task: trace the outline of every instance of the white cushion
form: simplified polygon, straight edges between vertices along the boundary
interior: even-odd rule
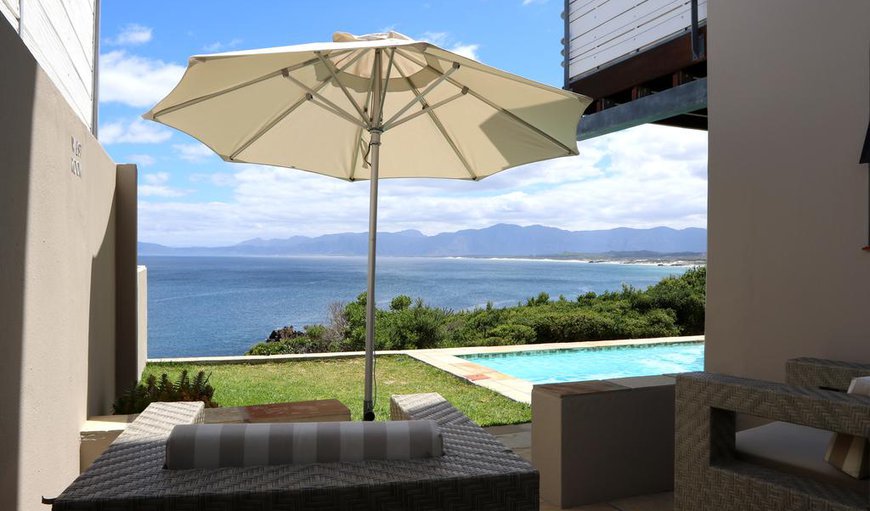
[[[825,460],[833,466],[854,478],[862,479],[867,477],[870,463],[870,446],[866,438],[842,433],[834,433],[831,437],[825,455]],[[853,378],[848,389],[848,393],[857,395],[870,396],[870,376],[866,377]]]

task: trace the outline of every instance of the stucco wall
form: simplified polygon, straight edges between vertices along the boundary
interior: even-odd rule
[[[0,19],[0,61],[4,70],[0,85],[0,291],[0,454],[0,510],[46,510],[39,497],[54,497],[77,475],[79,463],[79,432],[88,415],[109,412],[116,385],[115,360],[117,292],[115,279],[118,272],[132,272],[135,283],[135,263],[128,269],[116,266],[116,229],[124,227],[117,222],[116,189],[116,167],[8,23]]]
[[[857,164],[870,113],[870,3],[866,0],[840,0],[834,4],[824,0],[709,0],[708,72],[709,140],[708,294],[706,336],[706,370],[782,381],[785,359],[801,355],[870,362],[870,252],[860,250],[868,241],[868,166]]]
[[[146,266],[137,266],[137,296],[136,303],[138,314],[136,325],[137,333],[135,370],[137,378],[141,377],[147,362],[147,341],[148,323],[147,319],[148,295],[148,275]]]

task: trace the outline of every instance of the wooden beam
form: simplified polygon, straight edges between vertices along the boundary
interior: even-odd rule
[[[670,75],[686,68],[706,61],[706,55],[698,60],[693,60],[691,32],[686,33],[672,40],[642,51],[635,55],[576,79],[569,79],[567,89],[589,96],[595,99],[606,97],[657,78]],[[700,28],[700,36],[706,40],[706,26]]]
[[[644,97],[594,113],[583,116],[579,124],[577,136],[578,140],[584,140],[647,123],[658,123],[674,125],[675,119],[689,113],[697,113],[698,116],[684,117],[681,126],[699,129],[706,129],[707,119],[704,114],[707,104],[707,79],[703,78],[689,83]]]

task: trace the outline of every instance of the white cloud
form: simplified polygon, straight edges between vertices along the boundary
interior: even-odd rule
[[[644,126],[579,143],[580,156],[537,163],[503,172],[479,182],[411,179],[385,180],[380,184],[379,227],[382,232],[416,228],[428,234],[470,228],[480,228],[502,222],[523,225],[538,224],[573,230],[605,229],[623,226],[645,228],[664,225],[676,228],[706,226],[706,133],[658,126]],[[309,173],[271,167],[220,163],[222,172],[191,176],[191,182],[206,181],[232,187],[232,198],[224,202],[183,202],[140,203],[140,230],[142,239],[174,245],[223,245],[255,237],[273,238],[341,232],[363,232],[367,230],[369,186],[367,182],[350,183]]]
[[[215,156],[214,152],[206,146],[200,143],[194,143],[192,144],[176,144],[172,146],[180,159],[193,163],[201,163]]]
[[[158,173],[145,174],[141,177],[144,183],[138,185],[138,193],[140,197],[152,197],[173,198],[185,195],[190,192],[184,190],[176,189],[167,184],[170,177],[168,173],[164,172],[156,172]]]
[[[99,100],[104,103],[115,102],[139,108],[151,107],[166,95],[178,83],[186,68],[174,63],[167,63],[160,60],[132,55],[123,50],[116,50],[100,55],[101,66],[99,75],[100,85]]]
[[[146,154],[131,154],[126,157],[126,161],[134,163],[140,166],[150,166],[154,164],[156,160],[153,156]]]
[[[237,183],[235,174],[227,172],[212,172],[210,173],[201,173],[191,174],[189,177],[190,182],[195,183],[201,183],[203,182],[211,184],[218,187],[234,187]]]
[[[234,48],[240,45],[244,41],[240,38],[234,38],[227,42],[217,41],[203,46],[203,50],[210,52],[218,52],[222,50],[226,50]]]
[[[421,35],[420,40],[426,41],[470,59],[479,60],[477,52],[480,48],[480,44],[467,44],[457,41],[447,32],[425,32]]]
[[[522,3],[523,6],[527,6],[533,4],[542,4],[547,3],[548,0],[523,0]]]
[[[120,120],[100,125],[98,132],[99,140],[104,144],[128,143],[145,144],[153,144],[165,142],[171,138],[172,134],[169,130],[162,127],[155,123],[136,118],[131,121]]]
[[[114,45],[118,46],[125,45],[140,45],[149,42],[152,38],[152,28],[136,24],[128,24],[122,28],[118,35],[112,38],[107,38],[104,42],[109,45]]]
[[[479,60],[477,53],[479,46],[478,44],[459,44],[452,46],[449,50],[460,55],[473,60]]]
[[[143,175],[143,180],[146,184],[155,185],[161,185],[165,184],[169,181],[170,175],[166,172],[156,172],[158,173],[147,174]]]
[[[425,41],[426,41],[438,46],[442,46],[446,45],[449,35],[447,32],[430,32],[428,31],[423,33],[419,39]]]

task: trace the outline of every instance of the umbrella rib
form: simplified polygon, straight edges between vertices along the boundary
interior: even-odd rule
[[[366,94],[366,99],[364,107],[364,111],[368,114],[368,118],[369,120],[368,124],[371,125],[374,121],[373,117],[369,111],[369,107],[371,106],[371,101],[374,88],[375,73],[374,72],[374,64],[370,75],[369,86],[368,90]]]
[[[472,169],[468,162],[446,130],[440,120],[431,108],[425,108],[425,112],[428,114],[432,121],[450,146],[470,176],[473,181],[479,179]],[[408,77],[400,69],[396,69],[408,84],[410,89],[417,97],[421,94]],[[424,101],[422,97],[420,97],[420,101]],[[423,102],[424,107],[427,105]]]
[[[348,100],[356,110],[363,122],[365,122],[366,117],[358,103],[354,100],[350,93],[345,86],[339,79],[333,65],[324,58],[320,52],[315,52],[320,61],[327,69],[333,80],[341,89]]]
[[[438,73],[440,76],[425,89],[422,93],[415,91],[415,99],[412,100],[391,117],[385,124],[389,125],[397,119],[415,104],[424,100],[425,96],[431,92],[436,87],[449,78],[450,75],[457,70],[461,66],[457,63],[454,63],[451,69],[444,73]],[[407,76],[399,70],[400,73],[413,88],[413,85]]]
[[[158,117],[199,103],[237,90],[281,75],[285,72],[293,71],[317,62],[317,58],[309,60],[289,67],[280,69],[266,74],[245,82],[202,96],[188,100],[178,104],[160,110],[151,115],[155,121]]]
[[[535,126],[524,120],[512,112],[504,108],[502,108],[484,97],[469,89],[469,94],[488,105],[492,108],[506,115],[510,118],[547,140],[566,151],[568,155],[574,155],[578,154],[576,147],[574,148],[569,147],[547,133]]]
[[[338,107],[329,101],[321,97],[317,97],[311,94],[306,97],[311,103],[355,125],[363,128],[367,128],[367,125],[361,121],[357,119],[351,114]]]
[[[366,123],[362,120],[357,119],[350,113],[346,111],[328,99],[319,94],[319,91],[328,81],[321,82],[320,87],[313,89],[292,76],[288,73],[284,73],[284,77],[307,92],[310,97],[308,99],[317,105],[353,123],[367,128]]]
[[[515,121],[559,147],[566,151],[569,155],[577,155],[577,148],[570,148],[540,129],[524,120],[508,110],[497,105],[491,101],[474,91],[469,89],[468,93],[497,111],[503,113]],[[427,63],[421,63],[405,52],[399,50],[400,55],[423,67],[425,67],[437,73],[441,72]],[[463,85],[455,80],[448,78],[447,81],[457,87],[463,87]]]
[[[436,114],[430,109],[426,109],[435,124],[464,166],[473,181],[479,178],[472,170],[468,162],[446,130]]]
[[[350,181],[355,181],[355,174],[356,166],[363,142],[361,138],[362,133],[363,129],[358,127],[355,132],[353,153],[351,161],[350,171],[348,177]]]
[[[467,94],[468,90],[469,89],[466,88],[454,95],[444,99],[431,105],[424,105],[422,109],[416,112],[396,121],[391,124],[385,124],[384,131],[391,129],[407,122],[427,113],[427,110],[434,110],[463,96]]]
[[[348,180],[355,181],[356,164],[358,160],[360,152],[365,150],[366,145],[364,140],[361,139],[362,131],[358,129],[355,138],[356,142],[352,162],[351,171]],[[375,67],[377,64],[377,59],[373,59],[372,71],[370,74],[369,87],[366,94],[366,100],[364,106],[364,111],[369,113],[373,93],[376,74],[375,71]],[[372,126],[375,121],[373,114],[368,117],[368,125]]]
[[[263,136],[267,132],[308,100],[307,96],[301,98],[296,102],[286,109],[274,119],[247,140],[229,156],[229,160],[234,160],[238,155],[249,147]]]
[[[386,76],[384,80],[384,85],[381,93],[379,105],[383,113],[383,106],[385,103],[388,86],[391,73],[393,65],[396,49],[394,46],[391,50],[387,68]]]
[[[229,156],[229,160],[234,160],[240,153],[249,147],[282,120],[305,102],[309,97],[304,96],[274,119],[269,122],[241,145]],[[339,69],[342,71],[360,59],[361,55],[357,55]],[[322,81],[316,86],[315,91],[321,90],[329,81]],[[309,62],[312,64],[317,61],[313,59]]]

